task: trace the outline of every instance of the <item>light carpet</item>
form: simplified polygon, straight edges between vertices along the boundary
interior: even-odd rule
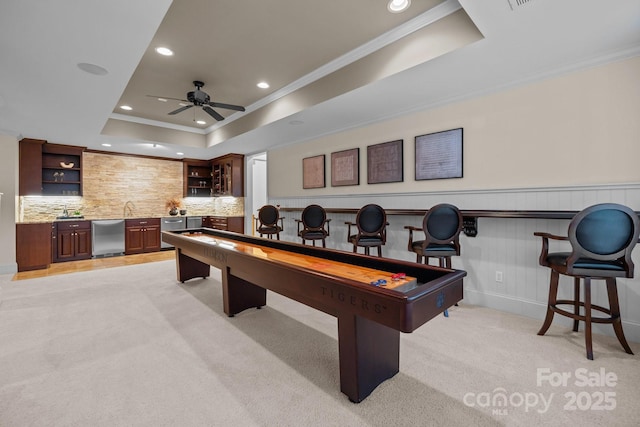
[[[640,356],[627,355],[613,337],[594,335],[595,362],[585,359],[583,335],[554,324],[545,337],[536,336],[540,321],[465,304],[449,309],[450,317],[438,316],[411,334],[401,335],[400,373],[382,384],[361,404],[353,404],[339,390],[337,319],[271,292],[262,310],[248,310],[230,319],[223,313],[219,270],[212,269],[212,278],[176,283],[174,261],[152,263],[12,282],[10,275],[0,276],[0,427],[25,426],[535,426],[600,425],[637,426],[640,409]],[[630,343],[637,354],[640,346]]]

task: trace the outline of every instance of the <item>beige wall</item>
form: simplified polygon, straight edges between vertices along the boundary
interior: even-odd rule
[[[640,169],[637,165],[640,158],[640,119],[640,57],[630,59],[542,81],[487,96],[469,100],[344,132],[308,142],[270,151],[268,169],[269,197],[286,197],[324,195],[368,194],[545,187],[640,182]],[[464,177],[460,179],[414,181],[414,136],[459,127],[464,127]],[[404,138],[404,183],[367,185],[366,146]],[[360,147],[360,186],[330,187],[330,152]],[[320,154],[326,154],[326,189],[302,190],[302,158]]]
[[[439,203],[451,203],[463,209],[579,210],[596,203],[615,202],[640,210],[640,119],[640,57],[545,80],[497,93],[460,102],[268,152],[268,202],[286,207],[301,208],[311,203],[340,208],[357,208],[367,203],[377,203],[385,208],[424,209]],[[540,231],[566,236],[568,220],[479,218],[477,237],[461,236],[462,255],[452,260],[454,268],[466,271],[464,303],[489,307],[542,320],[545,314],[549,282],[549,269],[538,266],[540,239],[533,234]],[[414,181],[414,136],[459,127],[464,127],[464,179]],[[302,190],[302,158],[334,152],[354,147],[360,147],[360,186],[331,187],[329,160],[326,167],[327,188]],[[404,183],[366,185],[366,146],[404,138]],[[625,333],[629,341],[640,342],[640,277],[633,279],[618,279],[618,288]],[[389,215],[384,257],[414,261],[414,255],[406,249],[408,235],[405,225],[419,226],[421,220],[419,216]],[[326,247],[350,251],[345,221],[354,221],[354,215],[331,213],[331,234]],[[300,212],[286,212],[282,240],[298,241],[295,220]],[[605,287],[598,285],[593,290],[594,303],[608,306]],[[614,335],[611,327],[596,328],[599,333]],[[503,282],[495,282],[497,271],[503,275]],[[640,252],[636,248],[633,258],[637,265]],[[559,292],[570,293],[569,285]]]
[[[16,203],[18,188],[18,140],[14,137],[0,134],[0,174],[0,193],[3,193],[0,200],[0,249],[0,274],[13,273],[17,271],[15,244],[15,223]]]

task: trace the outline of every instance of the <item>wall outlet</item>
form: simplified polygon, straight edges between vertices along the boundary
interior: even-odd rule
[[[503,272],[501,271],[496,271],[495,276],[495,281],[499,283],[502,283],[503,281]]]

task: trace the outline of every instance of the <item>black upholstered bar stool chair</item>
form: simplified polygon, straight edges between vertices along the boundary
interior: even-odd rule
[[[383,208],[375,204],[368,204],[361,208],[357,214],[355,223],[351,222],[345,222],[348,226],[348,242],[353,244],[353,253],[357,252],[357,247],[363,247],[366,255],[370,255],[370,247],[377,247],[378,256],[381,257],[382,255],[381,247],[386,243],[386,228],[388,224],[386,218],[386,213]],[[357,227],[357,233],[352,235],[351,230],[352,225]]]
[[[296,219],[298,226],[298,236],[302,239],[302,243],[305,244],[306,240],[310,240],[314,247],[317,240],[321,240],[323,249],[326,247],[325,238],[330,235],[330,223],[331,219],[327,219],[325,209],[317,204],[313,204],[306,207],[303,211],[300,220]]]
[[[460,249],[459,236],[463,226],[463,218],[461,212],[456,206],[449,204],[438,204],[427,211],[423,219],[422,228],[410,226],[403,227],[409,230],[408,250],[415,253],[417,258],[416,262],[422,263],[424,258],[425,264],[429,264],[429,258],[438,258],[440,267],[451,268],[451,256],[460,256]],[[423,231],[425,235],[424,240],[413,241],[413,231]]]
[[[555,313],[574,319],[573,331],[578,331],[579,321],[585,322],[585,341],[587,358],[593,361],[592,338],[592,323],[611,323],[619,342],[628,354],[633,354],[624,336],[621,319],[618,299],[616,277],[633,278],[634,266],[630,255],[638,240],[640,229],[638,216],[629,208],[620,204],[606,203],[591,206],[578,213],[569,224],[568,237],[562,237],[540,232],[533,233],[542,238],[542,249],[539,259],[540,265],[551,268],[550,289],[546,317],[538,335],[544,335],[550,326]],[[609,309],[591,303],[591,279],[605,280],[609,302]],[[574,278],[574,300],[556,299],[560,274]],[[570,241],[572,252],[549,253],[549,243],[550,239]],[[584,284],[584,300],[580,302],[580,290],[581,278]],[[604,313],[606,317],[592,317],[592,309]],[[573,312],[559,308],[559,305],[573,306]]]
[[[429,258],[437,258],[439,262],[439,267],[452,268],[451,257],[460,255],[459,235],[463,227],[463,218],[461,212],[456,206],[449,204],[438,204],[429,209],[423,218],[422,228],[410,226],[405,226],[409,231],[408,251],[416,253],[416,263],[422,263],[429,264]],[[413,231],[423,231],[425,235],[425,240],[413,241]],[[444,316],[448,318],[448,310],[444,310]]]
[[[267,235],[268,238],[272,239],[274,235],[275,235],[279,241],[279,234],[283,229],[283,221],[284,217],[280,217],[278,207],[271,205],[266,205],[260,208],[256,222],[256,230],[260,236]]]

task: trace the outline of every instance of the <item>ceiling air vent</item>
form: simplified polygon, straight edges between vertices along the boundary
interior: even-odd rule
[[[533,0],[507,0],[508,3],[512,11],[525,5],[531,2]]]

